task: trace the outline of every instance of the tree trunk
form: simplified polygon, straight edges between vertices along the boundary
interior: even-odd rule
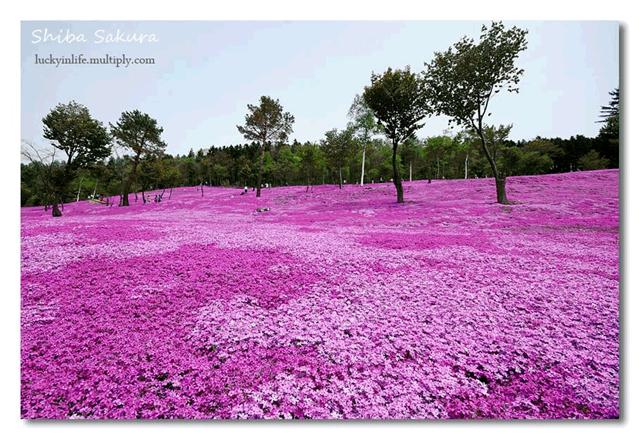
[[[80,198],[81,186],[83,181],[83,177],[82,177],[79,184],[77,195],[76,202],[78,202]]]
[[[342,189],[342,185],[343,181],[342,176],[342,167],[339,167],[339,189]]]
[[[497,177],[495,178],[496,182],[497,198],[498,203],[503,204],[508,204],[509,202],[506,195],[506,177]]]
[[[141,192],[143,203],[144,204],[146,204],[146,199],[145,194],[143,189]],[[137,197],[136,198],[137,200]]]
[[[52,216],[55,217],[61,217],[62,215],[62,214],[59,208],[58,203],[53,203],[52,208]]]
[[[169,197],[169,201],[171,199],[172,191],[173,187],[171,187],[170,190]]]
[[[124,183],[122,193],[122,201],[121,206],[129,206],[129,201],[128,197],[130,189],[135,177],[137,169],[139,157],[136,156],[133,163],[133,167],[131,173]],[[136,194],[136,201],[137,199],[137,192]]]
[[[363,148],[362,160],[361,173],[360,185],[363,186],[364,182],[365,166],[366,146],[366,142]]]
[[[260,157],[258,167],[257,179],[256,188],[256,197],[261,197],[262,175],[263,164],[264,156],[265,145],[266,141],[262,141],[260,145]]]
[[[477,130],[479,136],[481,140],[481,145],[486,157],[490,164],[496,183],[496,188],[497,202],[500,204],[508,204],[509,202],[506,195],[506,177],[503,177],[499,174],[496,163],[487,148],[486,143],[482,129]]]
[[[465,181],[468,177],[468,152],[467,152],[465,157],[464,168],[464,175]]]
[[[409,166],[409,181],[412,182],[412,161],[410,161]]]
[[[397,203],[404,203],[402,183],[398,172],[396,155],[397,157],[397,150],[398,142],[394,138],[393,143],[393,153],[392,157],[393,177],[393,181],[396,189],[397,195]]]

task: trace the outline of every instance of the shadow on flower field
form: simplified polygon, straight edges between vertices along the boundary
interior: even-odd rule
[[[315,418],[382,419],[433,418],[615,418],[619,417],[618,224],[618,170],[510,178],[507,189],[515,204],[506,207],[493,203],[495,188],[491,179],[405,182],[407,204],[397,205],[393,184],[332,186],[268,188],[260,199],[229,188],[177,188],[160,203],[107,207],[81,202],[66,205],[63,217],[53,218],[41,208],[22,208],[21,410],[23,418],[109,418]]]

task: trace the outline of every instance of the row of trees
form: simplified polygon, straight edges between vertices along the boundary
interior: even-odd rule
[[[518,85],[524,71],[515,64],[519,54],[527,48],[526,30],[515,27],[508,29],[500,22],[495,22],[489,27],[482,25],[480,38],[477,42],[466,36],[445,51],[435,53],[433,59],[425,65],[425,71],[415,74],[408,67],[401,69],[388,69],[382,74],[372,74],[370,85],[366,86],[361,97],[357,97],[351,109],[352,122],[343,130],[328,131],[322,142],[329,164],[338,171],[339,185],[343,183],[342,170],[353,149],[353,141],[356,136],[362,145],[362,159],[361,184],[364,180],[367,146],[373,133],[384,133],[391,146],[391,166],[398,204],[404,201],[399,155],[401,144],[415,144],[415,133],[425,125],[425,121],[429,116],[442,115],[447,116],[451,125],[461,127],[467,135],[475,138],[496,182],[496,197],[499,204],[507,204],[506,179],[514,169],[537,167],[542,169],[555,167],[551,155],[562,156],[552,145],[541,141],[533,148],[523,150],[513,149],[506,151],[503,147],[512,126],[495,127],[487,124],[486,119],[490,116],[489,105],[493,97],[501,92],[518,93]],[[271,140],[285,141],[291,131],[293,117],[282,110],[278,102],[262,96],[259,106],[250,106],[245,125],[237,127],[249,141],[257,141],[261,152],[258,162],[258,183],[261,179],[265,145]],[[603,108],[605,129],[610,137],[618,128],[618,93],[616,89],[609,106]],[[604,160],[596,150],[590,150],[582,160],[587,167]],[[405,147],[404,158],[411,155],[415,149]],[[617,148],[617,141],[608,146],[610,150]],[[467,175],[469,153],[465,155]],[[412,162],[409,158],[409,173],[412,174]],[[522,167],[518,162],[534,162]],[[548,149],[540,155],[539,149]]]
[[[352,132],[350,139],[345,131],[331,130],[321,142],[293,142],[267,146],[263,158],[262,180],[274,186],[330,184],[365,184],[391,180],[393,175],[391,143],[383,139],[374,138],[364,142],[357,132]],[[259,148],[257,143],[216,147],[190,151],[187,155],[149,154],[140,159],[136,168],[136,178],[130,185],[131,193],[181,186],[211,185],[216,186],[257,186]],[[618,167],[617,149],[610,146],[618,139],[603,132],[595,138],[576,136],[568,139],[554,138],[538,138],[528,141],[513,142],[508,139],[509,127],[491,127],[488,131],[491,145],[496,149],[497,164],[508,176],[553,173]],[[399,146],[398,170],[402,180],[459,179],[491,176],[491,170],[481,150],[478,138],[471,132],[461,132],[456,134],[445,134],[424,139],[410,138]],[[61,200],[71,201],[97,194],[120,195],[123,191],[123,180],[132,174],[133,156],[115,156],[78,169],[62,194]],[[43,172],[47,169],[39,159],[22,164],[21,201],[23,206],[47,205],[52,200],[42,183]],[[343,143],[334,142],[342,137],[348,141]]]
[[[372,75],[370,84],[354,100],[349,112],[350,121],[346,128],[329,130],[319,143],[288,143],[295,120],[277,100],[263,95],[257,105],[249,105],[244,124],[236,127],[251,144],[209,149],[174,157],[165,153],[166,145],[162,139],[163,128],[150,116],[137,110],[122,113],[118,121],[107,128],[91,116],[87,108],[74,102],[58,105],[43,120],[45,138],[50,140],[53,148],[47,155],[28,143],[23,143],[23,154],[29,163],[22,163],[22,204],[51,206],[54,217],[61,215],[60,205],[67,201],[98,193],[119,196],[119,205],[129,206],[129,193],[142,192],[143,204],[145,190],[199,184],[202,194],[205,185],[252,185],[260,198],[263,181],[273,185],[312,184],[334,182],[341,187],[344,182],[394,181],[398,202],[404,202],[402,180],[494,176],[498,203],[507,203],[506,180],[509,175],[570,171],[618,166],[619,95],[617,89],[612,93],[609,105],[602,107],[602,130],[597,138],[543,139],[515,142],[509,140],[511,125],[493,126],[486,123],[490,99],[502,91],[515,92],[523,71],[514,65],[518,54],[526,48],[526,31],[515,27],[507,29],[499,22],[489,27],[483,26],[479,42],[465,37],[446,51],[436,53],[423,72],[416,74],[407,67]],[[446,115],[461,132],[418,140],[416,133],[431,115]]]
[[[43,120],[45,138],[51,141],[52,150],[44,151],[29,143],[23,141],[22,156],[30,162],[22,167],[22,183],[23,203],[26,190],[34,202],[44,204],[46,210],[51,205],[52,216],[57,217],[62,215],[60,206],[69,200],[72,182],[80,178],[77,200],[80,196],[82,182],[88,176],[98,179],[109,171],[115,172],[110,177],[109,182],[117,181],[121,185],[120,190],[116,192],[111,188],[110,194],[120,194],[119,205],[129,206],[128,196],[134,183],[138,183],[139,167],[143,162],[148,166],[156,159],[163,155],[166,145],[161,138],[163,130],[154,119],[138,110],[123,112],[116,124],[110,124],[108,129],[99,121],[92,117],[87,107],[73,101],[67,104],[58,104]],[[126,164],[112,157],[107,163],[103,162],[119,149],[128,153]],[[58,159],[57,154],[64,154],[66,158]]]

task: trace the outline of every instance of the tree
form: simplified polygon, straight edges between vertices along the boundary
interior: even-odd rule
[[[396,190],[398,203],[404,203],[402,183],[397,164],[397,155],[398,145],[408,139],[419,129],[425,125],[421,122],[430,112],[424,91],[423,83],[418,76],[411,72],[409,66],[402,70],[394,70],[390,68],[381,75],[372,74],[370,86],[365,87],[363,97],[366,104],[373,112],[377,120],[392,143],[392,157],[393,179]]]
[[[336,129],[333,129],[325,133],[325,138],[321,142],[321,146],[329,162],[329,165],[338,171],[338,180],[339,188],[342,189],[343,181],[343,176],[342,171],[348,159],[354,153],[355,145],[352,127],[348,127],[344,130],[340,131]]]
[[[324,164],[321,150],[314,144],[306,143],[299,149],[300,165],[301,170],[306,181],[307,190],[308,192],[312,181],[320,171]]]
[[[501,22],[493,22],[490,28],[483,24],[480,38],[478,42],[466,36],[444,52],[437,52],[430,63],[426,63],[425,81],[430,104],[437,113],[447,115],[451,122],[475,130],[481,141],[481,146],[489,163],[496,182],[497,201],[501,204],[507,204],[506,185],[506,177],[499,169],[487,146],[484,119],[492,114],[487,112],[492,97],[505,88],[509,92],[519,93],[517,86],[524,71],[514,64],[519,54],[527,48],[526,35],[528,31],[515,27],[507,30]]]
[[[60,181],[63,179],[64,171],[64,164],[56,159],[56,148],[46,149],[41,149],[35,146],[31,143],[23,140],[21,147],[21,156],[28,161],[28,165],[22,164],[21,171],[21,193],[27,192],[30,199],[34,199],[35,204],[40,203],[44,204],[45,210],[55,201],[58,214],[53,216],[62,216],[57,205],[57,191],[62,185]],[[25,179],[31,177],[28,187],[25,184]]]
[[[619,89],[617,88],[608,93],[611,97],[608,105],[601,107],[600,118],[597,122],[605,124],[601,128],[597,139],[601,145],[600,150],[613,166],[617,167],[619,160],[619,126],[620,122],[619,109]]]
[[[436,168],[430,172],[429,178],[439,179],[445,177],[445,170],[448,160],[447,153],[450,152],[454,144],[452,138],[446,135],[441,135],[428,138],[426,144],[427,152],[431,163],[431,168]]]
[[[273,167],[273,175],[278,183],[286,185],[293,181],[300,164],[300,158],[293,152],[292,148],[288,146],[284,146],[279,151]]]
[[[273,142],[285,142],[292,131],[292,126],[295,120],[291,114],[283,111],[283,108],[278,101],[266,96],[261,96],[259,106],[249,104],[247,107],[249,111],[245,117],[245,126],[236,126],[239,131],[247,140],[259,142],[259,153],[256,186],[256,198],[261,196],[262,175],[265,149],[268,143]]]
[[[619,129],[619,90],[620,89],[616,88],[608,94],[612,97],[611,98],[608,105],[604,106],[601,106],[600,119],[598,123],[610,124],[613,120],[613,124],[612,128]],[[616,130],[615,137],[618,137],[618,132]]]
[[[587,170],[606,169],[609,165],[609,161],[605,158],[601,157],[595,150],[590,150],[589,152],[581,157],[578,162],[578,165],[581,170]]]
[[[413,179],[413,172],[415,163],[419,157],[422,150],[422,146],[419,140],[415,136],[411,136],[411,137],[404,141],[402,145],[400,153],[403,165],[406,164],[408,165],[408,179],[410,183]]]
[[[63,202],[67,188],[75,173],[79,167],[91,165],[109,156],[111,152],[109,135],[102,123],[91,117],[89,110],[84,106],[72,101],[67,104],[59,104],[48,113],[42,120],[44,127],[44,138],[50,140],[52,145],[55,149],[60,150],[66,155],[66,160],[61,163],[61,173],[55,181],[56,185],[51,190],[52,216],[57,217],[62,215],[58,205]]]
[[[352,125],[355,133],[362,145],[362,156],[361,169],[360,186],[364,185],[365,166],[366,156],[366,151],[371,139],[371,136],[380,132],[380,127],[376,122],[374,113],[368,106],[361,95],[356,95],[351,106],[348,114],[352,121]]]
[[[123,112],[120,118],[115,125],[110,124],[112,135],[117,144],[127,151],[131,151],[133,154],[131,171],[126,179],[124,179],[122,190],[122,206],[129,206],[128,195],[135,180],[137,175],[137,169],[141,159],[144,159],[162,154],[166,146],[165,142],[161,138],[164,129],[158,125],[157,121],[148,115],[137,110]]]

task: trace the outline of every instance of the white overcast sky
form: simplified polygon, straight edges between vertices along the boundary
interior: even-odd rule
[[[410,65],[413,70],[420,71],[435,51],[444,50],[464,35],[478,37],[482,22],[467,21],[355,22],[22,22],[22,138],[44,146],[41,120],[56,103],[75,100],[89,107],[93,115],[106,124],[115,121],[123,110],[140,109],[157,119],[164,129],[169,152],[185,154],[190,148],[227,145],[245,142],[235,127],[243,122],[247,103],[256,103],[262,94],[277,98],[296,118],[292,140],[319,140],[328,129],[345,127],[350,103],[369,81],[370,73]],[[528,139],[537,136],[596,135],[599,127],[596,123],[600,106],[607,103],[609,91],[619,85],[619,27],[617,22],[508,22],[528,29],[528,47],[517,63],[525,69],[520,94],[500,94],[492,104],[490,123],[513,123],[512,139]],[[156,57],[156,65],[138,65],[127,67],[76,65],[52,66],[34,64],[35,54],[42,57],[71,55],[100,56]],[[126,34],[156,34],[157,43],[95,43],[94,32],[114,33],[118,30]],[[45,30],[52,34],[85,34],[87,43],[34,43],[33,30]],[[447,127],[446,118],[438,117],[427,120],[419,136],[440,135]]]

